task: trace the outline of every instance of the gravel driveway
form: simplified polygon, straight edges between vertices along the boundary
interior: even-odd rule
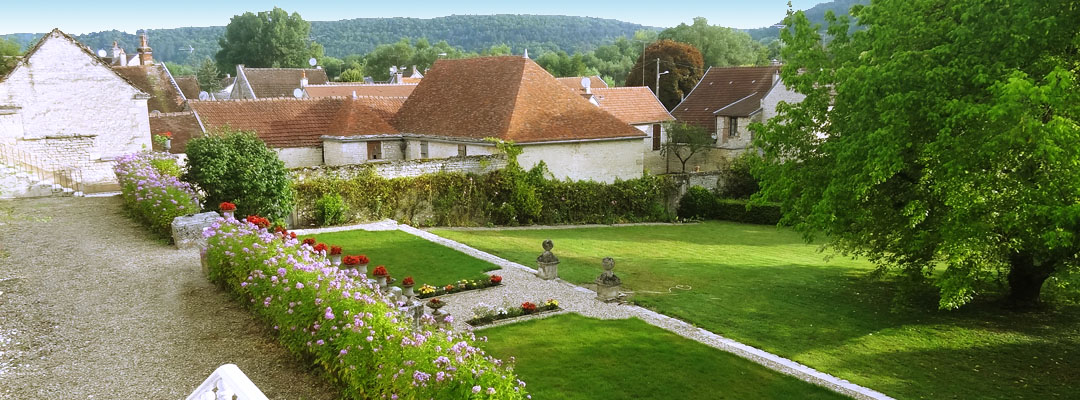
[[[220,364],[235,363],[271,399],[331,399],[338,394],[318,372],[312,371],[277,344],[269,332],[224,292],[207,281],[201,270],[196,250],[180,251],[153,237],[139,225],[124,216],[119,197],[98,198],[54,198],[0,201],[0,207],[15,211],[11,217],[0,216],[0,318],[0,399],[77,399],[96,398],[183,399]]]

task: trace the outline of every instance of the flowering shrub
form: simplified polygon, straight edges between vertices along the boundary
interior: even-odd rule
[[[541,305],[531,302],[525,302],[518,306],[506,305],[498,307],[481,302],[472,309],[473,317],[465,322],[472,326],[479,326],[491,323],[495,321],[548,311],[552,311],[559,310],[558,301],[554,299],[549,299]]]
[[[113,167],[122,191],[122,197],[126,206],[134,217],[146,225],[154,232],[164,237],[170,237],[172,220],[177,217],[199,212],[200,208],[198,197],[189,185],[170,173],[173,168],[179,168],[173,159],[162,153],[141,152],[122,156]]]
[[[219,210],[222,211],[234,211],[237,209],[236,208],[235,204],[228,202],[221,202],[219,206]]]
[[[246,221],[255,225],[261,228],[270,228],[270,221],[266,218],[255,215],[251,215],[246,218]]]
[[[341,255],[342,253],[342,248],[339,246],[334,245],[330,247],[330,254],[333,255]]]
[[[474,346],[475,338],[470,334],[456,333],[440,329],[429,323],[416,332],[390,301],[368,283],[361,270],[333,268],[326,260],[292,238],[284,238],[248,222],[222,219],[205,232],[208,239],[207,260],[210,279],[243,299],[250,309],[276,331],[280,342],[291,351],[313,361],[342,386],[342,397],[353,399],[382,398],[417,399],[525,399],[524,383],[516,379],[513,370]]]
[[[472,280],[464,279],[438,288],[426,284],[421,287],[417,296],[420,298],[426,298],[436,296],[440,296],[465,291],[485,288],[500,285],[502,280],[502,276],[494,275],[486,280]]]
[[[386,269],[383,265],[379,265],[372,271],[372,275],[375,276],[388,276],[388,273]]]
[[[417,296],[421,298],[427,297],[434,294],[436,292],[436,288],[430,285],[424,284],[419,288],[420,296]]]

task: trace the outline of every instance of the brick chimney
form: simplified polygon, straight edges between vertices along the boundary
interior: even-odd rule
[[[145,30],[140,30],[140,46],[137,48],[139,60],[139,64],[143,66],[148,66],[153,65],[152,50],[148,44],[148,39],[147,34]]]
[[[308,84],[308,79],[306,76],[306,71],[301,70],[302,74],[300,81],[300,87],[303,88],[307,86]]]

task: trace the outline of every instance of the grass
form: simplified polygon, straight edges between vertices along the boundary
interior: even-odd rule
[[[615,273],[622,278],[624,291],[634,291],[633,300],[644,306],[898,398],[1070,398],[1080,391],[1080,360],[1080,307],[1063,305],[1049,310],[1025,313],[1004,311],[995,304],[978,303],[957,311],[938,311],[930,304],[893,312],[893,285],[866,277],[873,268],[868,262],[836,257],[828,261],[815,245],[806,245],[797,233],[772,227],[720,222],[687,225],[535,230],[471,231],[440,230],[435,233],[532,267],[543,239],[554,240],[554,253],[560,258],[559,275],[577,284],[589,284],[601,271],[601,258],[611,255],[616,261]]]
[[[341,246],[345,255],[365,254],[369,257],[368,274],[378,265],[384,265],[392,276],[399,280],[412,275],[418,287],[423,284],[440,286],[464,279],[486,279],[484,272],[499,269],[499,267],[448,248],[400,231],[380,231],[372,232],[360,230],[347,231],[300,236],[301,238],[315,237],[318,242]]]
[[[527,384],[527,389],[537,399],[802,399],[839,399],[847,397],[776,372],[734,355],[682,337],[637,319],[619,320],[598,320],[574,314],[565,314],[557,316],[491,328],[477,333],[488,336],[488,341],[481,347],[500,359],[516,358],[515,371]]]

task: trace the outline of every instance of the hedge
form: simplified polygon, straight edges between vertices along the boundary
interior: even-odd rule
[[[171,224],[174,218],[199,212],[200,208],[198,197],[188,183],[179,180],[180,169],[175,160],[164,153],[141,152],[122,156],[113,168],[121,188],[121,196],[131,215],[144,224],[156,234],[166,238],[171,237]]]
[[[407,319],[356,270],[332,267],[324,255],[297,240],[244,221],[219,219],[207,232],[206,262],[210,279],[235,295],[275,331],[280,342],[292,352],[322,368],[342,389],[342,397],[356,399],[381,398],[422,399],[525,399],[524,382],[517,380],[512,370],[473,345],[476,339],[472,334],[453,333],[433,326],[429,316],[419,331],[413,331]]]
[[[781,212],[779,204],[773,203],[762,205],[752,205],[748,207],[748,200],[722,199],[701,186],[695,186],[690,188],[680,201],[678,215],[683,218],[714,219],[756,224],[777,225],[781,218]]]

